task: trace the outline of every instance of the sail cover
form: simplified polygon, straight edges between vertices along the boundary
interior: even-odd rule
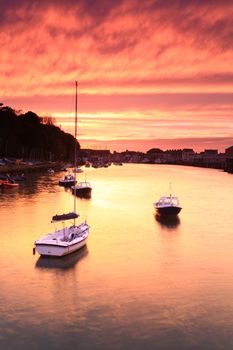
[[[64,214],[56,215],[52,217],[52,222],[62,221],[78,218],[79,215],[77,213],[71,212],[70,213]]]

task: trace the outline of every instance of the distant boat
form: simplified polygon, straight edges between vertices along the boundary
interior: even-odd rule
[[[163,216],[177,216],[180,212],[182,209],[182,207],[180,205],[179,198],[170,194],[169,196],[163,196],[157,201],[153,203],[153,205],[156,211],[156,214]]]
[[[62,178],[64,179],[59,180],[59,185],[62,186],[66,187],[70,187],[76,184],[77,181],[76,180],[74,175],[73,174],[70,174],[66,175]]]
[[[84,164],[86,165],[84,166],[89,168],[91,165],[92,164],[88,161]]]
[[[0,185],[3,189],[6,188],[15,188],[19,187],[19,184],[17,183],[13,180],[8,180],[8,179],[6,180],[0,180]]]
[[[91,182],[84,181],[80,181],[82,182],[78,182],[75,186],[72,186],[72,193],[77,196],[81,198],[90,198],[91,196],[92,191],[92,187],[90,183]]]
[[[35,247],[33,251],[37,251],[40,255],[45,256],[50,256],[61,257],[70,254],[86,245],[87,240],[89,235],[89,226],[85,221],[76,226],[76,219],[80,216],[76,212],[76,196],[74,196],[74,205],[73,212],[57,215],[53,216],[52,221],[56,223],[62,222],[64,227],[51,233],[49,233],[35,241]],[[77,125],[77,81],[76,84],[75,114],[75,165],[76,163],[76,153]],[[64,223],[69,220],[72,220],[72,225],[66,227]]]
[[[102,167],[102,164],[99,162],[93,162],[92,165],[93,168],[98,168]]]
[[[74,167],[73,172],[76,173],[81,173],[84,171],[79,167]]]
[[[164,196],[160,197],[159,201],[158,201],[154,203],[154,207],[156,211],[157,214],[165,216],[175,216],[179,214],[182,208],[180,205],[178,197],[170,195],[171,196]]]

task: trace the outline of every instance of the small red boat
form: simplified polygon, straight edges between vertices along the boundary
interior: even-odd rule
[[[3,188],[14,188],[19,187],[19,184],[15,182],[12,180],[11,181],[5,180],[1,180],[0,184],[2,187]]]

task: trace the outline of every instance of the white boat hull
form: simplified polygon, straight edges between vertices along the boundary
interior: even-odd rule
[[[47,256],[64,256],[72,253],[80,249],[84,246],[86,245],[86,243],[87,239],[82,240],[82,241],[75,244],[62,247],[63,246],[59,246],[47,244],[35,244],[36,246],[36,250],[40,255]]]
[[[35,242],[35,248],[38,253],[43,256],[52,256],[59,257],[67,255],[72,253],[80,249],[85,246],[88,238],[89,232],[89,226],[84,223],[76,227],[76,232],[72,227],[57,231],[54,233],[45,236]],[[70,239],[71,235],[75,232],[77,237]]]

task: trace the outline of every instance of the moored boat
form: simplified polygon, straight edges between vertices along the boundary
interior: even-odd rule
[[[59,185],[62,186],[66,187],[70,187],[76,184],[77,181],[76,180],[74,175],[70,174],[66,175],[65,175],[63,179],[59,180]]]
[[[81,173],[84,171],[79,167],[74,167],[73,172],[76,173]]]
[[[161,196],[159,200],[153,203],[153,205],[156,211],[156,214],[161,216],[168,217],[173,217],[177,216],[180,212],[182,208],[180,205],[179,199],[178,197],[171,194],[172,193],[171,186],[171,182],[170,184],[170,195],[168,196]]]
[[[84,181],[80,181],[82,182],[78,182],[75,186],[72,186],[72,193],[77,196],[83,198],[89,198],[91,197],[92,189],[90,182]]]
[[[1,186],[3,188],[15,188],[19,187],[19,184],[17,183],[13,180],[0,180]]]
[[[74,222],[72,226],[62,228],[46,235],[35,241],[35,248],[38,253],[43,256],[54,256],[59,257],[64,256],[70,254],[86,245],[86,243],[89,233],[89,225],[85,222],[78,225],[74,224],[79,215],[74,213],[69,213],[65,214],[54,216],[52,221],[55,222],[69,220],[73,217]]]
[[[92,164],[88,161],[86,161],[85,166],[85,167],[89,168],[91,165]]]
[[[175,216],[179,214],[182,208],[180,205],[178,197],[176,196],[168,195],[170,196],[162,196],[158,201],[153,203],[155,209],[157,214],[159,215],[166,216]]]
[[[76,196],[74,196],[74,207],[72,212],[64,214],[58,215],[53,216],[52,221],[53,223],[62,222],[63,224],[63,228],[54,231],[45,235],[38,239],[34,242],[35,246],[33,250],[34,252],[37,251],[40,255],[45,256],[50,256],[61,257],[72,253],[76,251],[85,246],[89,235],[89,226],[86,221],[81,223],[77,225],[76,220],[80,216],[76,212]],[[77,81],[76,84],[76,88],[75,111],[75,124],[74,153],[75,165],[76,167],[77,140]],[[69,220],[72,220],[72,224],[69,226],[65,226],[64,222]],[[74,179],[76,184],[76,174]]]

